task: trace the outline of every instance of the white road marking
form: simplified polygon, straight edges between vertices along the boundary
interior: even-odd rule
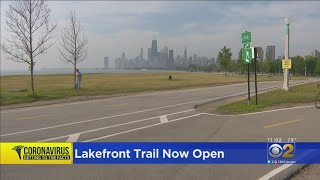
[[[282,171],[288,168],[294,164],[285,164],[281,166],[276,169],[275,169],[262,177],[257,180],[268,180],[270,179],[277,174],[278,174]]]
[[[41,106],[29,107],[19,109],[7,110],[1,110],[1,113],[11,113],[32,110],[47,108],[64,106],[81,104],[98,102],[103,101],[117,100],[119,99],[135,97],[141,97],[153,95],[157,95],[168,94],[185,92],[194,91],[200,90],[209,89],[223,88],[231,86],[237,86],[245,84],[246,83],[234,83],[236,84],[223,85],[219,86],[205,87],[195,88],[183,90],[167,90],[166,92],[162,92],[146,93],[134,95],[128,95],[126,96],[105,98],[96,100],[90,100],[82,101],[70,102],[55,104],[50,104]],[[282,87],[282,85],[278,85],[280,86],[275,86],[268,88],[261,89],[260,91],[268,89],[272,89],[278,87]],[[303,81],[301,82],[294,83],[291,85],[296,85],[308,83],[308,82]],[[264,81],[265,84],[271,82],[279,82],[277,81]]]
[[[16,109],[8,110],[1,110],[1,113],[10,113],[33,110],[40,109],[55,107],[59,107],[64,106],[82,104],[91,103],[103,101],[117,100],[120,99],[135,97],[141,97],[155,95],[159,95],[176,93],[187,92],[201,90],[208,88],[209,89],[213,89],[226,87],[231,86],[237,86],[245,84],[246,83],[234,83],[236,84],[223,85],[219,85],[208,87],[204,87],[196,88],[181,90],[163,90],[167,92],[150,92],[152,93],[140,92],[144,94],[130,95],[130,94],[126,96],[116,97],[107,97],[102,99],[94,100],[89,100],[72,102],[68,102],[56,104],[51,104],[40,106],[28,107]]]
[[[178,106],[190,104],[201,102],[210,101],[219,100],[227,98],[235,97],[241,95],[247,94],[247,92],[241,92],[243,93],[231,94],[233,95],[222,96],[214,98],[210,98],[201,100],[193,101],[182,103],[164,106],[155,108],[138,111],[127,113],[117,115],[109,116],[93,119],[69,123],[52,126],[41,128],[23,131],[5,134],[0,135],[0,137],[1,137],[20,134],[32,132],[44,130],[61,127],[84,123],[89,122],[102,120],[111,118],[124,116],[129,115],[136,114],[144,112],[153,111],[155,110]],[[268,88],[262,89],[259,91],[267,90],[279,87],[281,86],[274,86]]]
[[[167,123],[168,121],[167,116],[163,115],[165,116],[160,116],[160,122],[163,123]]]
[[[127,113],[111,116],[104,117],[93,119],[86,120],[82,121],[75,122],[63,124],[52,126],[41,128],[30,130],[23,131],[12,133],[11,133],[0,135],[0,137],[3,137],[13,135],[22,134],[32,132],[44,130],[55,128],[66,126],[68,126],[78,124],[89,122],[102,120],[111,118],[124,116],[127,115],[135,114],[139,113],[144,112],[155,110],[164,108],[166,107],[159,107],[161,108],[156,108],[150,109],[139,111]]]
[[[82,142],[90,142],[102,139],[104,139],[115,136],[128,133],[144,129],[160,125],[163,125],[163,123],[156,123],[156,124],[145,126],[142,127],[129,130],[117,133],[104,136],[92,139],[90,139]],[[201,114],[196,114],[194,115],[188,116],[172,120],[171,120],[167,123],[173,123],[171,122],[179,121],[184,119],[193,117],[198,116]]]
[[[76,133],[83,134],[97,131],[111,128],[116,127],[122,126],[125,125],[132,124],[140,122],[147,121],[153,119],[161,117],[159,116],[154,116],[156,117],[152,117],[144,119],[133,121],[128,122],[126,123],[118,124],[110,126],[103,127],[95,129],[79,132]],[[57,137],[52,138],[39,141],[37,142],[43,142],[55,140],[71,136],[72,135],[74,134],[68,134],[70,135],[65,135]],[[192,109],[188,110],[179,112],[172,113],[170,114],[166,114],[166,116],[170,116],[172,115],[188,112],[193,111],[196,109]]]
[[[115,107],[124,106],[128,105],[128,103],[125,103],[121,104],[117,104],[111,105],[111,107]]]
[[[18,120],[22,120],[31,119],[43,117],[47,117],[49,115],[40,115],[38,116],[27,117],[16,119]]]
[[[67,138],[66,142],[76,142],[80,136],[80,133],[78,133],[70,135],[68,139]]]
[[[193,101],[182,103],[164,106],[155,108],[138,111],[127,113],[112,116],[102,117],[100,118],[87,120],[69,123],[52,126],[47,127],[43,128],[36,129],[24,131],[19,132],[11,133],[0,135],[0,137],[6,136],[19,134],[37,131],[49,129],[66,126],[77,124],[85,123],[88,122],[97,121],[110,118],[118,117],[122,116],[135,114],[145,112],[161,109],[178,106],[190,104],[207,101],[212,101],[226,98],[233,97],[245,94],[248,92],[241,92],[243,93],[238,93],[236,94],[218,97],[214,98],[210,98],[201,100]],[[277,87],[279,87],[278,85]]]
[[[285,174],[289,177],[290,175],[298,170],[304,166],[306,165],[304,164],[285,164],[275,169],[258,179],[259,180],[268,180],[272,178],[281,172],[287,169],[293,165],[295,165],[295,167],[292,167],[291,171]],[[315,150],[307,150],[305,154],[301,156],[299,160],[306,158],[307,156],[313,152],[317,151]],[[286,178],[288,177],[284,177],[282,178]],[[278,177],[277,179],[279,179]]]

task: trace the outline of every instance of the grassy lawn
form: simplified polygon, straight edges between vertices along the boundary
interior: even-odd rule
[[[158,72],[154,73],[117,74],[83,74],[82,89],[79,91],[73,89],[73,75],[35,75],[35,82],[36,96],[32,96],[31,93],[30,76],[25,75],[13,76],[1,76],[1,105],[6,105],[44,100],[63,98],[73,96],[88,96],[107,95],[155,90],[176,89],[181,88],[201,86],[209,86],[242,82],[246,82],[246,77],[238,75],[227,75],[229,76],[206,73],[173,72]],[[275,76],[271,77],[262,76],[257,78],[259,81],[274,80],[280,80],[283,78]],[[24,88],[29,90],[26,92],[12,92],[11,89],[24,89]],[[173,80],[169,82],[168,78],[169,74],[173,76]],[[253,76],[250,80],[254,80]]]
[[[270,91],[262,94],[258,95],[258,105],[255,105],[255,95],[251,99],[251,105],[248,107],[247,99],[219,107],[217,108],[218,112],[235,114],[236,113],[244,113],[261,111],[261,110],[275,106],[286,105],[292,105],[300,103],[307,103],[314,102],[317,94],[319,93],[320,89],[316,88],[318,83],[308,83],[310,84],[301,85],[293,87],[287,92],[279,89]]]

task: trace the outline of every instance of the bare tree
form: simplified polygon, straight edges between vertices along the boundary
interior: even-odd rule
[[[9,38],[4,36],[5,40],[1,47],[4,53],[8,55],[8,59],[21,63],[28,63],[31,76],[31,82],[33,96],[35,92],[33,74],[35,63],[35,57],[41,54],[46,53],[46,50],[52,46],[56,42],[52,42],[53,36],[53,32],[57,25],[50,23],[50,16],[51,10],[48,6],[46,0],[15,0],[9,5],[9,9],[6,13],[6,23],[8,27],[7,30],[10,34]]]
[[[74,83],[75,85],[76,78],[76,74],[77,64],[85,60],[87,56],[87,45],[88,41],[82,26],[81,27],[80,21],[77,21],[76,17],[75,12],[70,12],[69,18],[66,25],[63,29],[62,34],[61,48],[59,48],[60,54],[61,55],[60,59],[68,63],[71,63],[74,67]]]

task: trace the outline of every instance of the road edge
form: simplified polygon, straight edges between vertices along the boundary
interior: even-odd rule
[[[228,97],[223,98],[208,102],[197,105],[194,106],[194,109],[196,109],[205,113],[209,113],[212,114],[212,112],[204,112],[203,110],[199,110],[199,107],[214,103],[218,103],[224,100],[229,99],[231,100],[228,104],[231,103],[239,101],[239,98],[241,98],[240,100],[246,99],[246,94],[242,94],[244,95],[240,95]],[[215,110],[217,109],[215,108],[211,111],[214,111],[214,114],[219,115],[234,115],[249,114],[247,113],[223,113]],[[258,92],[258,94],[262,94],[267,92],[270,91],[275,90],[281,88],[280,86],[276,86],[278,87],[273,87],[262,89]],[[303,82],[295,83],[290,85],[291,87],[296,86],[302,85],[310,83],[318,82],[320,81],[311,81],[307,82]],[[254,112],[252,113],[257,113],[265,111],[266,110],[262,110],[260,111]],[[254,91],[249,94],[254,95],[255,92]],[[294,107],[296,106],[289,106],[285,108]],[[272,108],[270,109],[266,109],[268,110],[272,110]],[[311,104],[309,103],[303,103],[306,104]],[[235,99],[233,100],[231,99]]]

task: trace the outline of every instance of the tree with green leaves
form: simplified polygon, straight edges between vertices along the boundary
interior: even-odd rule
[[[311,56],[308,56],[305,58],[306,68],[308,75],[314,76],[315,74],[315,73],[317,62],[319,59],[319,58]]]
[[[242,49],[240,49],[239,54],[236,65],[237,65],[238,72],[241,74],[245,74],[243,73],[245,72],[247,68],[246,69],[246,65],[242,59]]]
[[[266,56],[266,57],[265,61],[262,66],[263,68],[263,72],[266,73],[270,74],[272,70],[272,63],[271,56],[267,51]]]
[[[320,58],[318,58],[317,63],[315,70],[315,72],[319,77],[320,75]]]
[[[217,58],[220,63],[220,65],[222,69],[223,70],[228,71],[226,72],[230,71],[230,67],[232,62],[231,63],[231,58],[232,54],[230,48],[226,48],[226,46],[224,46],[221,50],[218,55],[218,58]]]
[[[292,68],[291,72],[292,71],[294,75],[303,75],[305,71],[305,62],[304,58],[300,56],[298,56],[291,58],[292,60]]]

